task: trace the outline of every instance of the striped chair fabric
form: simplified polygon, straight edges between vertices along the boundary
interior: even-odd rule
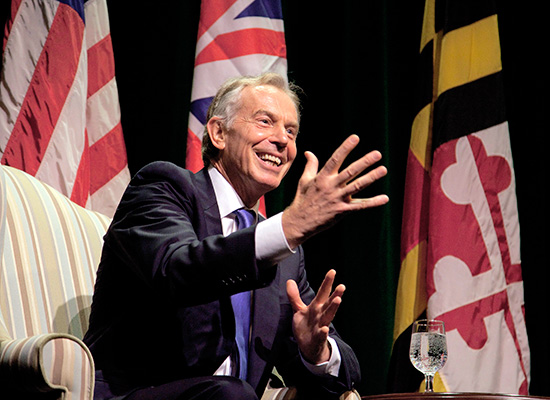
[[[81,341],[87,327],[96,269],[99,262],[104,234],[110,222],[108,217],[85,209],[73,203],[66,197],[22,171],[6,166],[0,166],[0,398],[8,398],[1,394],[8,391],[16,398],[54,398],[68,400],[91,400],[93,396],[94,374],[93,361],[89,351]]]

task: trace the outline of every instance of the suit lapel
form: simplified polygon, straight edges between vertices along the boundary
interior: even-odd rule
[[[206,236],[222,234],[222,228],[220,216],[215,194],[207,169],[205,167],[194,175],[197,187],[199,188],[197,196],[201,198],[199,202],[203,207],[203,214],[207,231]]]

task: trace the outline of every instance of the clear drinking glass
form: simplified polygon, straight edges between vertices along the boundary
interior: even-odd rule
[[[411,361],[415,368],[422,372],[425,376],[426,387],[425,392],[433,392],[433,378],[436,372],[444,366],[448,357],[444,321],[423,319],[414,322],[412,332],[409,355]]]

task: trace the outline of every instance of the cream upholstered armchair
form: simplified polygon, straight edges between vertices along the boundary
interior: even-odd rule
[[[58,192],[22,171],[6,166],[0,166],[0,399],[34,399],[93,400],[94,366],[90,352],[81,340],[87,328],[96,270],[99,263],[104,234],[110,222],[109,217],[80,207]],[[289,400],[298,398],[294,388],[268,389],[261,400]],[[355,391],[341,397],[346,400],[360,399]]]
[[[110,222],[108,217],[80,207],[58,192],[27,174],[11,167],[0,166],[0,399],[38,399],[91,400],[93,395],[94,375],[94,365],[90,352],[81,340],[87,328],[94,281],[103,242],[103,236]]]

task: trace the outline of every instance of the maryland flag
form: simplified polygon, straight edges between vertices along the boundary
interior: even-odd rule
[[[436,375],[435,391],[469,392],[528,393],[530,360],[523,305],[523,287],[520,258],[520,235],[515,190],[515,182],[502,82],[502,69],[497,17],[494,2],[483,0],[444,1],[426,0],[420,50],[421,70],[418,111],[413,123],[407,167],[402,235],[402,261],[397,298],[394,334],[393,378],[410,386],[391,389],[403,391],[419,389],[422,375],[406,376],[411,366],[400,368],[400,364],[409,363],[407,349],[412,322],[422,316],[443,320],[446,325],[449,357],[446,366]],[[399,360],[399,350],[406,354]]]

